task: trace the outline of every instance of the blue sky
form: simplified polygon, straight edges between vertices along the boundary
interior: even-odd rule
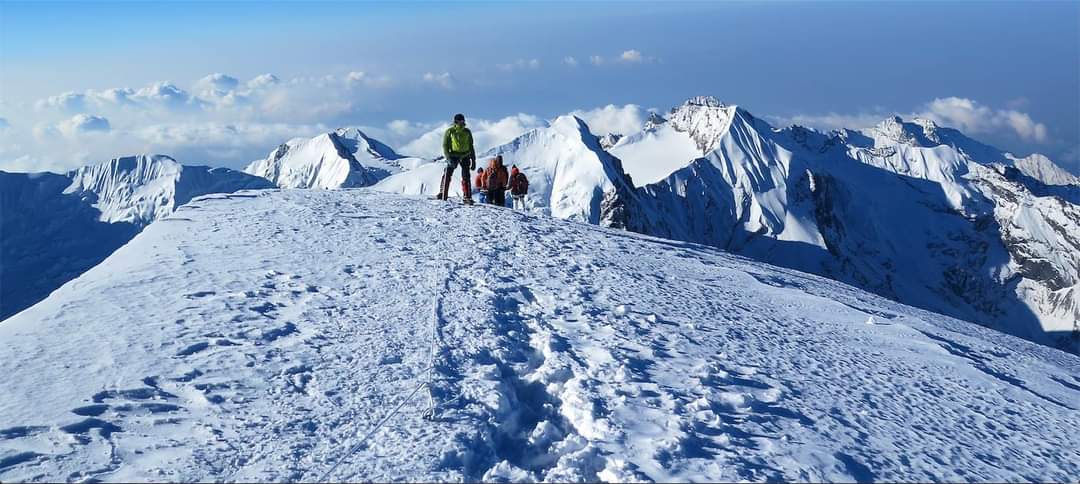
[[[1076,173],[1080,166],[1080,3],[935,2],[669,3],[215,3],[2,3],[0,14],[0,170],[64,169],[136,151],[165,152],[189,163],[236,166],[264,155],[280,142],[342,125],[361,125],[395,146],[423,152],[422,136],[460,110],[490,129],[493,143],[565,112],[579,110],[597,131],[629,129],[650,108],[665,110],[693,95],[709,94],[782,124],[794,121],[823,128],[862,127],[892,113],[932,115],[979,139],[1020,154],[1043,152]],[[268,73],[275,82],[249,82]]]

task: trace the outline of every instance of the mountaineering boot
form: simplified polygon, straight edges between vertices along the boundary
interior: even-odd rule
[[[440,200],[448,200],[448,193],[450,182],[450,178],[451,174],[449,169],[444,171],[444,173],[440,185],[440,191],[436,198]]]
[[[461,182],[463,198],[463,203],[471,205],[473,202],[471,195],[471,188],[469,179],[467,175],[462,178],[462,182]],[[466,171],[462,173],[467,173]]]

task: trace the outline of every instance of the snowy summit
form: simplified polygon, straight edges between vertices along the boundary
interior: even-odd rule
[[[1080,474],[1080,358],[978,326],[899,304],[845,285],[694,245],[490,207],[475,207],[360,189],[333,191],[251,191],[200,197],[149,227],[101,264],[0,326],[0,370],[6,375],[0,409],[0,480],[450,481],[680,481],[800,480],[811,481],[1066,481]]]

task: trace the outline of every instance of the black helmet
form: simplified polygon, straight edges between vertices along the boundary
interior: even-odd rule
[[[465,117],[463,114],[459,113],[454,115],[454,121],[456,122],[460,121],[463,122],[465,121]]]

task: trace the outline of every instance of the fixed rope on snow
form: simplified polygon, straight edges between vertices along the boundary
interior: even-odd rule
[[[424,415],[425,419],[434,420],[436,416],[436,404],[434,396],[434,370],[437,352],[437,328],[441,320],[442,306],[442,294],[449,291],[449,279],[453,269],[447,268],[447,273],[443,280],[442,287],[436,290],[436,293],[433,298],[430,329],[431,333],[430,359],[427,374],[427,382],[429,393],[429,407],[427,411]]]
[[[437,352],[437,327],[441,319],[441,294],[449,289],[449,278],[452,270],[447,267],[447,274],[440,287],[436,287],[432,307],[430,331],[430,357],[426,381],[421,382],[386,415],[340,458],[320,478],[317,482],[328,482],[327,478],[337,469],[340,464],[358,451],[368,439],[388,421],[399,412],[404,405],[408,402],[424,387],[428,387],[429,393],[429,406],[422,416],[426,419],[433,420],[436,415],[436,406],[433,389],[435,360]]]
[[[317,481],[320,482],[329,482],[327,479],[339,465],[358,450],[359,450],[369,437],[373,434],[402,408],[404,404],[411,400],[418,391],[426,385],[426,382],[421,382],[401,402],[369,431],[340,459]]]

